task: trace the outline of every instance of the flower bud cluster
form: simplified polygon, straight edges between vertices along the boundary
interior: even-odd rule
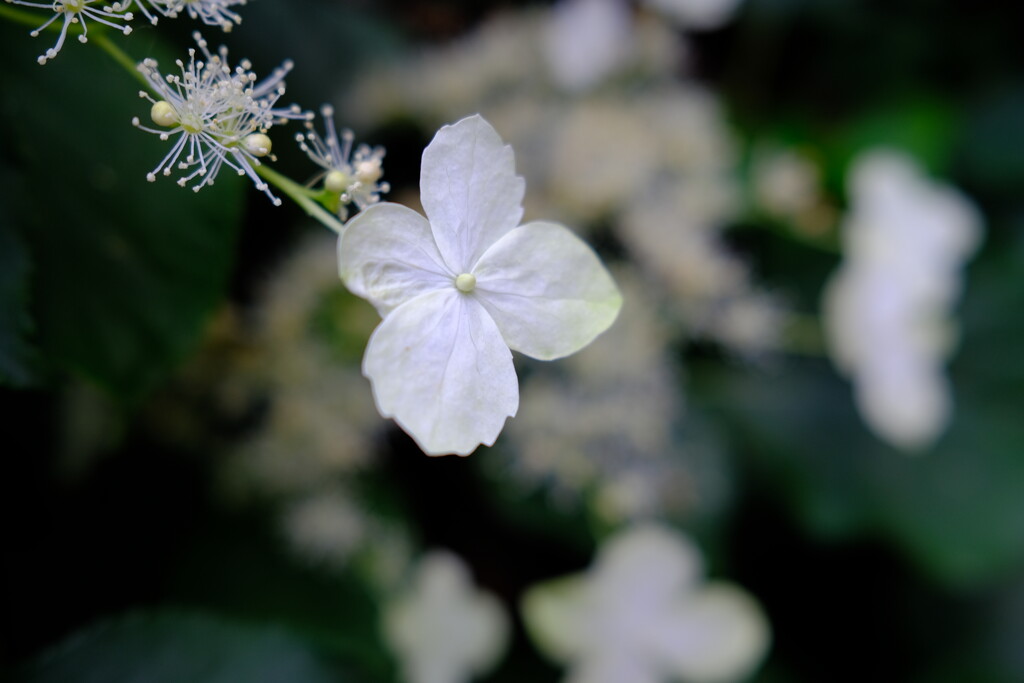
[[[312,181],[313,185],[322,182],[325,190],[338,195],[338,214],[343,221],[348,217],[348,205],[355,204],[359,211],[380,201],[380,195],[390,190],[389,184],[381,181],[383,174],[382,162],[385,152],[382,147],[370,147],[364,144],[357,146],[353,152],[354,134],[349,130],[343,130],[339,139],[333,120],[334,109],[326,104],[320,109],[326,125],[326,136],[322,138],[316,132],[311,121],[306,121],[307,132],[297,134],[296,139],[300,147],[312,161],[323,169]]]
[[[107,5],[105,0],[55,0],[51,2],[37,2],[30,0],[5,0],[11,4],[50,10],[54,15],[30,33],[34,38],[58,19],[64,21],[56,44],[37,58],[38,64],[44,64],[59,53],[65,41],[70,27],[76,24],[81,26],[82,32],[78,37],[79,42],[86,43],[88,31],[86,20],[89,19],[116,29],[125,35],[129,35],[133,28],[126,23],[134,20],[134,14],[129,10],[135,4],[152,24],[158,23],[157,14],[170,18],[177,17],[184,9],[192,19],[198,19],[209,25],[219,26],[226,32],[241,21],[241,16],[230,7],[244,5],[249,0],[119,0]]]
[[[212,53],[198,31],[194,36],[200,50],[190,49],[188,64],[177,59],[178,73],[162,75],[155,60],[146,59],[138,67],[160,99],[140,91],[140,96],[152,103],[151,118],[162,130],[145,127],[136,116],[132,124],[143,130],[159,135],[162,140],[176,138],[171,150],[146,177],[153,182],[158,174],[169,176],[175,169],[185,172],[176,182],[183,187],[198,178],[194,191],[213,183],[222,166],[226,165],[241,175],[246,175],[278,206],[281,202],[254,170],[262,157],[271,156],[271,140],[266,133],[275,124],[290,119],[309,119],[313,114],[304,112],[296,105],[282,109],[275,104],[285,92],[284,77],[294,66],[288,61],[258,84],[250,62],[244,60],[234,68],[229,65],[226,48],[221,47],[217,53]]]
[[[42,65],[57,55],[63,46],[71,25],[80,24],[82,32],[77,39],[83,43],[87,42],[88,29],[86,20],[90,19],[118,30],[127,36],[133,29],[126,24],[118,22],[127,22],[133,20],[133,13],[124,11],[127,8],[116,4],[112,6],[95,6],[102,0],[56,0],[52,2],[34,2],[26,0],[6,0],[8,3],[51,10],[54,15],[29,34],[36,37],[59,18],[63,22],[57,42],[43,54],[37,58],[37,62]]]
[[[225,32],[229,32],[233,26],[242,22],[239,14],[231,9],[232,6],[241,6],[246,4],[248,0],[121,0],[113,4],[112,9],[116,11],[123,11],[135,4],[153,25],[158,24],[158,18],[150,9],[165,17],[176,18],[182,11],[186,11],[192,19],[198,19],[209,25],[220,26]]]

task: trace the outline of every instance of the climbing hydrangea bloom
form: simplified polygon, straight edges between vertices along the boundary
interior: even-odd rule
[[[270,127],[287,119],[308,119],[312,116],[296,107],[278,108],[274,105],[285,92],[283,78],[294,66],[288,61],[260,84],[247,59],[234,69],[229,66],[226,48],[222,47],[216,54],[210,52],[205,41],[197,31],[194,36],[203,55],[197,61],[195,49],[190,49],[187,67],[181,60],[175,61],[181,74],[161,75],[156,60],[146,59],[138,67],[161,99],[155,99],[143,90],[139,95],[152,103],[150,119],[164,130],[144,127],[136,116],[132,124],[145,131],[158,134],[162,141],[177,136],[171,150],[146,177],[153,182],[159,172],[168,177],[175,169],[191,172],[176,181],[182,187],[197,177],[202,179],[191,188],[195,191],[213,183],[222,166],[227,165],[241,175],[246,175],[278,206],[281,202],[253,169],[260,164],[259,158],[271,156],[271,141],[266,133]]]
[[[409,590],[386,608],[384,616],[384,635],[401,662],[404,675],[402,680],[412,683],[463,683],[493,666],[504,652],[508,637],[508,620],[498,601],[492,596],[475,588],[467,569],[459,558],[447,552],[434,551],[420,562]]]
[[[870,428],[888,443],[909,452],[929,447],[943,431],[952,415],[952,393],[943,368],[957,334],[951,311],[962,289],[962,265],[981,243],[982,219],[975,205],[954,187],[926,178],[910,156],[891,150],[872,150],[857,159],[850,175],[851,212],[844,222],[844,261],[830,280],[824,294],[824,315],[829,349],[837,367],[851,378],[859,411]]]
[[[205,24],[219,26],[226,32],[230,31],[233,26],[241,22],[241,17],[230,7],[245,5],[248,0],[122,0],[111,5],[114,11],[124,11],[133,5],[137,6],[152,24],[158,24],[158,18],[150,9],[165,17],[176,18],[184,9],[192,19],[201,19]]]
[[[422,155],[420,191],[427,218],[403,206],[385,202],[368,208],[349,222],[339,241],[340,274],[349,290],[371,302],[384,319],[369,339],[362,370],[371,381],[379,412],[396,420],[428,454],[469,454],[481,443],[492,445],[507,419],[518,411],[518,384],[510,348],[543,361],[562,357],[581,349],[612,324],[621,306],[621,297],[610,276],[594,252],[565,227],[544,221],[519,226],[526,183],[515,174],[513,152],[483,118],[476,114],[440,130]]]
[[[665,527],[653,525],[630,529],[604,543],[595,565],[586,575],[565,577],[531,588],[524,597],[523,612],[526,624],[538,645],[551,657],[572,666],[568,679],[574,683],[658,683],[680,680],[689,683],[723,683],[745,679],[762,658],[769,642],[769,627],[758,604],[740,588],[719,581],[701,585],[702,562],[699,552],[687,539]]]
[[[333,118],[334,108],[325,104],[321,109],[326,128],[326,137],[321,138],[316,132],[311,121],[306,122],[307,132],[297,134],[296,139],[300,147],[312,161],[324,170],[312,180],[313,185],[322,181],[325,189],[337,194],[339,215],[342,220],[347,219],[348,205],[355,204],[360,211],[380,201],[380,195],[390,190],[389,184],[381,181],[383,174],[382,160],[386,151],[381,147],[371,148],[363,143],[352,152],[354,137],[352,131],[343,129],[340,140],[335,128]]]
[[[58,54],[64,44],[70,25],[81,24],[82,32],[77,39],[83,43],[87,42],[87,18],[112,27],[127,35],[131,33],[132,27],[116,23],[120,21],[132,21],[133,15],[129,12],[124,12],[124,8],[116,4],[112,6],[100,5],[100,0],[56,0],[52,2],[33,2],[25,0],[6,0],[8,3],[50,10],[54,15],[38,28],[30,33],[34,37],[60,17],[64,21],[56,44],[37,58],[38,64],[44,64]]]

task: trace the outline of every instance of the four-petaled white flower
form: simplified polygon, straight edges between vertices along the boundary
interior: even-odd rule
[[[686,538],[663,526],[647,525],[623,532],[603,544],[596,563],[587,575],[565,577],[531,588],[525,595],[522,615],[537,644],[552,658],[572,666],[568,679],[573,683],[656,683],[680,680],[689,683],[722,683],[744,679],[762,659],[769,642],[769,626],[759,606],[745,591],[729,583],[713,582],[701,585],[702,562],[699,552]]]
[[[55,45],[37,58],[38,63],[42,65],[57,55],[63,46],[70,26],[74,24],[81,24],[82,32],[77,39],[83,43],[87,42],[87,18],[114,28],[126,35],[130,34],[132,30],[130,26],[118,24],[117,21],[132,21],[133,15],[129,12],[124,12],[124,8],[116,4],[114,6],[98,5],[101,0],[56,0],[52,2],[35,2],[28,0],[6,0],[8,3],[50,10],[54,13],[52,17],[39,27],[29,33],[35,38],[43,30],[59,18],[63,19],[61,32]]]
[[[914,159],[897,150],[870,150],[856,159],[849,177],[851,206],[843,225],[844,260],[827,284],[824,293],[824,319],[829,349],[838,368],[852,379],[858,409],[871,430],[893,446],[911,452],[931,446],[949,423],[953,412],[952,390],[943,368],[956,343],[956,324],[951,312],[962,289],[962,267],[981,242],[982,218],[974,203],[954,187],[924,176]]]
[[[474,588],[466,566],[455,556],[446,552],[435,551],[420,561],[410,591],[386,607],[384,618],[384,635],[402,663],[403,679],[409,683],[463,683],[494,665],[506,649],[508,634],[508,620],[497,599]]]
[[[581,349],[612,324],[621,306],[621,297],[607,270],[593,251],[564,226],[538,221],[519,226],[526,183],[515,174],[513,152],[482,117],[475,115],[441,129],[423,153],[420,184],[421,198],[428,220],[409,208],[388,202],[372,206],[348,222],[339,242],[340,275],[350,290],[371,302],[384,319],[369,339],[362,370],[371,381],[378,408],[384,416],[392,417],[431,455],[471,453],[480,443],[491,445],[518,407],[518,382],[509,349],[543,360],[559,358]]]

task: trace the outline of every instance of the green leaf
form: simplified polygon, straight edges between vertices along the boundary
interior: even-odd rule
[[[5,88],[0,91],[0,122],[5,132],[4,155],[19,172],[24,194],[12,198],[16,185],[0,187],[0,204],[18,203],[21,207],[15,217],[33,255],[32,300],[40,347],[53,367],[74,371],[90,378],[128,402],[152,388],[193,347],[207,317],[222,298],[233,255],[242,198],[242,186],[229,170],[219,175],[216,185],[196,194],[176,186],[171,177],[147,184],[144,176],[168,152],[170,143],[131,127],[132,115],[147,116],[149,105],[137,97],[138,83],[99,49],[70,40],[57,58],[43,67],[37,66],[19,26],[0,26],[0,67]],[[152,48],[155,40],[147,35],[146,46]]]
[[[31,262],[27,246],[16,230],[10,215],[10,205],[0,203],[0,383],[19,388],[28,387],[36,381],[37,352],[28,339],[32,329],[32,322],[28,307],[29,303],[29,281]],[[5,167],[0,166],[0,187],[9,187],[15,182]]]
[[[163,611],[135,614],[104,621],[68,638],[32,662],[15,680],[21,683],[195,683],[337,683],[350,679],[342,677],[307,644],[281,627],[251,625],[211,616],[184,612]]]
[[[1024,256],[1008,254],[997,263],[992,259],[974,268],[963,307],[962,348],[950,367],[956,405],[954,422],[932,450],[912,456],[890,448],[869,432],[855,409],[850,384],[837,376],[827,359],[793,361],[769,379],[754,372],[708,364],[691,370],[692,395],[713,397],[707,407],[725,416],[758,480],[814,532],[827,537],[875,536],[889,540],[932,576],[949,584],[972,585],[994,580],[1024,565],[1024,456],[1024,423],[1021,419],[1019,389],[1024,378],[1024,359],[1019,352],[1019,341],[1024,335],[1024,320],[1005,312],[1024,310],[1024,291],[1013,285],[1024,277]]]

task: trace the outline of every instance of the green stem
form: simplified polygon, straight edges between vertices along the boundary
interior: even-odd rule
[[[147,89],[152,91],[152,88],[145,77],[137,68],[137,63],[133,59],[110,40],[108,36],[103,33],[100,33],[94,37],[92,41],[104,51],[109,56],[133,76]]]
[[[336,233],[341,234],[344,227],[337,217],[326,210],[314,197],[320,195],[295,182],[266,165],[256,166],[257,173],[289,197],[309,215]]]

